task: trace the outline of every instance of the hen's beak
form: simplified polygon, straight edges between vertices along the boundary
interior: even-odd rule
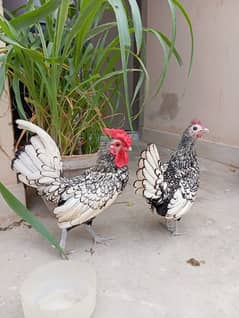
[[[209,133],[209,129],[207,128],[202,128],[200,131],[200,132],[205,133]]]
[[[201,138],[203,136],[201,135],[205,135],[204,134],[209,132],[209,129],[202,127],[199,132],[198,132],[196,136],[197,138]]]
[[[197,138],[201,138],[204,134],[209,132],[209,129],[205,128],[206,127],[201,127],[199,131],[197,132],[196,137]]]

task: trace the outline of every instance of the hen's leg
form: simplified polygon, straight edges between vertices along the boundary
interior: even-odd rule
[[[96,244],[102,244],[106,245],[108,241],[112,240],[112,238],[108,237],[102,237],[97,234],[94,230],[92,226],[92,221],[84,224],[85,229],[89,232],[93,239],[95,245]]]
[[[177,236],[185,234],[183,233],[179,233],[177,230],[177,224],[178,220],[172,219],[166,219],[166,225],[169,232],[174,236]]]

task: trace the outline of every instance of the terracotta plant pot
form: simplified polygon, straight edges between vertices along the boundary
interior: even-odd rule
[[[94,166],[96,163],[98,155],[98,152],[90,154],[72,155],[66,156],[62,156],[63,166],[63,175],[66,177],[71,177],[76,176],[83,172],[86,169]]]

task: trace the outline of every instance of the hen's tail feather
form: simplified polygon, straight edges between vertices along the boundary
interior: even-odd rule
[[[16,153],[16,156],[12,163],[12,168],[18,175],[19,180],[27,185],[37,188],[39,192],[43,192],[44,195],[49,189],[49,194],[59,189],[61,183],[60,178],[62,169],[62,165],[60,153],[58,148],[53,140],[44,130],[37,126],[27,121],[21,120],[17,120],[16,122],[19,128],[26,129],[36,134],[30,138],[30,144],[27,145],[21,150]]]
[[[134,183],[135,193],[143,195],[146,199],[156,199],[160,200],[162,193],[166,189],[166,185],[163,178],[163,171],[162,171],[160,158],[155,144],[149,144],[145,150],[141,152],[140,158],[138,162],[138,169],[136,172],[137,179]]]

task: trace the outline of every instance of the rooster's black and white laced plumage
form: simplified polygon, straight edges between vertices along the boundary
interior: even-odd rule
[[[13,161],[12,166],[13,170],[17,172],[18,177],[20,181],[29,186],[36,188],[39,195],[48,202],[52,203],[55,207],[53,211],[57,219],[59,226],[62,230],[60,245],[65,248],[67,232],[76,226],[84,224],[97,242],[99,239],[94,232],[91,225],[94,218],[113,203],[125,187],[128,181],[128,151],[131,147],[131,137],[124,131],[120,129],[109,129],[105,128],[104,132],[112,138],[110,142],[106,142],[101,148],[96,166],[86,170],[81,175],[71,178],[66,178],[62,176],[62,163],[59,150],[52,138],[41,128],[29,122],[22,120],[17,120],[18,127],[23,129],[28,130],[35,134],[30,139],[30,143],[21,150],[16,153],[16,157]]]
[[[136,173],[137,179],[134,184],[135,192],[142,195],[150,205],[153,211],[166,219],[168,229],[172,232],[176,234],[176,221],[181,219],[182,216],[189,211],[196,197],[199,186],[199,176],[200,174],[198,161],[195,148],[195,141],[202,136],[203,133],[208,131],[208,129],[203,127],[200,121],[194,120],[183,133],[181,140],[175,152],[173,152],[168,162],[162,163],[159,156],[157,148],[155,144],[149,144],[145,150],[141,154],[138,164],[138,169]]]

